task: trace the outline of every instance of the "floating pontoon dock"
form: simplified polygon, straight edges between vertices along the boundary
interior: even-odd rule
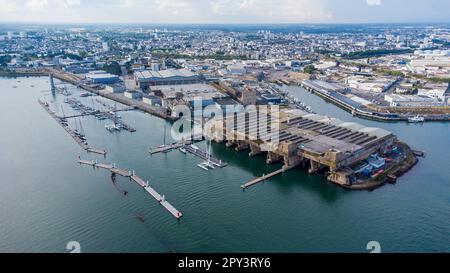
[[[264,176],[255,179],[241,186],[244,189],[246,189],[255,185],[263,182],[271,178],[284,172],[284,171],[285,170],[281,169],[267,175],[262,175]]]
[[[108,170],[115,174],[128,178],[132,181],[136,183],[141,187],[148,193],[164,207],[168,211],[176,218],[179,219],[184,215],[174,207],[167,201],[165,200],[165,196],[160,194],[150,186],[148,181],[144,181],[143,179],[136,175],[134,171],[127,170],[118,168],[113,164],[109,164],[97,163],[96,161],[92,161],[84,160],[78,157],[78,164],[85,165]]]
[[[81,148],[89,153],[93,153],[98,154],[105,156],[106,156],[107,152],[106,150],[90,148],[86,141],[80,138],[80,136],[76,134],[73,130],[68,127],[66,122],[65,124],[63,121],[64,119],[57,116],[56,113],[51,110],[48,103],[38,100],[39,104],[49,113],[51,117],[55,119],[61,127],[63,127],[66,132],[70,135]]]

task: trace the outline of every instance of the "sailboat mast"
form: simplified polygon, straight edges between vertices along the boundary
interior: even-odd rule
[[[167,122],[165,122],[164,131],[164,140],[163,144],[166,145],[166,134]]]
[[[80,127],[80,133],[84,135],[84,130],[82,124],[81,119],[82,118],[78,119]]]
[[[117,125],[117,103],[115,103],[114,110],[114,123],[116,127]]]
[[[211,140],[209,140],[208,155],[208,163],[212,162],[211,161]]]

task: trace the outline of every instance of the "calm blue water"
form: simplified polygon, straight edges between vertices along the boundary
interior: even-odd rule
[[[384,252],[421,252],[450,251],[450,149],[448,145],[449,125],[445,123],[434,123],[418,125],[379,123],[356,119],[361,123],[385,128],[392,131],[415,148],[427,151],[428,155],[410,172],[401,178],[396,186],[389,185],[371,192],[355,192],[347,191],[327,183],[324,177],[307,175],[303,170],[294,170],[244,192],[240,188],[241,184],[281,166],[266,166],[264,157],[249,158],[245,152],[237,153],[220,145],[214,145],[213,151],[216,156],[230,163],[227,168],[206,172],[197,167],[200,159],[174,151],[166,155],[149,156],[147,148],[162,144],[164,121],[140,112],[122,113],[124,120],[138,130],[135,134],[128,133],[110,134],[104,128],[106,122],[87,117],[71,121],[71,126],[85,132],[92,147],[108,149],[108,158],[85,154],[70,137],[37,103],[37,98],[46,98],[58,112],[70,113],[63,96],[52,97],[48,94],[49,84],[47,78],[25,78],[21,79],[0,79],[0,121],[1,127],[0,144],[2,148],[0,155],[0,252],[68,252],[65,248],[68,241],[79,241],[83,252],[362,252],[366,252],[367,241],[378,240]],[[76,165],[77,155],[135,170],[186,216],[179,222],[134,184],[120,177],[118,186],[130,192],[127,198],[120,194],[111,183],[107,172]],[[315,111],[348,120],[354,120],[352,116],[297,87],[290,87],[291,91],[312,106]],[[143,224],[135,218],[136,213],[144,213],[146,220]],[[96,104],[95,99],[83,99],[86,104]]]

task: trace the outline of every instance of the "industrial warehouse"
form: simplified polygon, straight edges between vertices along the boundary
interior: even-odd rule
[[[284,162],[283,169],[273,174],[279,174],[298,166],[309,167],[310,174],[326,171],[328,180],[341,186],[354,189],[367,189],[376,187],[386,182],[386,178],[395,179],[395,175],[402,175],[398,170],[401,165],[403,172],[412,167],[417,161],[411,150],[405,145],[399,142],[396,136],[384,129],[366,127],[362,125],[316,114],[312,114],[296,109],[286,108],[278,112],[265,109],[261,109],[233,115],[224,119],[217,119],[209,123],[206,134],[216,142],[226,142],[228,147],[234,146],[237,151],[250,149],[250,156],[255,156],[267,152],[267,163]],[[260,182],[271,177],[270,175],[255,181]],[[253,185],[254,181],[243,186]],[[371,172],[365,172],[369,167]]]
[[[135,77],[136,85],[143,90],[146,91],[152,86],[165,85],[190,84],[192,84],[200,82],[200,77],[197,75],[186,69],[177,69],[179,70],[171,69],[160,71],[153,71],[147,70],[145,71],[135,72],[134,77]]]

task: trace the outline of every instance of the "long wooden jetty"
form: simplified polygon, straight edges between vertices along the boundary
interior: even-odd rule
[[[288,171],[296,167],[298,165],[294,165],[288,168],[284,167],[278,170],[266,175],[263,175],[263,176],[250,181],[241,186],[241,188],[246,189],[255,185],[263,182],[269,179]]]
[[[106,169],[117,175],[128,178],[137,184],[145,190],[149,194],[177,219],[179,219],[184,215],[179,211],[166,200],[164,195],[160,194],[149,185],[149,182],[144,180],[135,174],[135,172],[124,169],[117,168],[115,164],[109,164],[99,163],[96,161],[92,161],[84,160],[79,157],[77,162],[81,165],[85,165],[90,166],[94,168]]]
[[[250,187],[263,182],[271,178],[284,172],[283,168],[267,175],[263,175],[263,176],[250,181],[241,186],[244,189],[246,189]]]
[[[69,134],[82,149],[89,153],[92,153],[101,155],[106,156],[107,152],[106,150],[102,149],[97,149],[89,147],[88,143],[84,140],[71,129],[70,128],[67,124],[62,121],[63,119],[57,116],[56,113],[51,110],[48,103],[38,100],[39,104],[49,113],[52,118],[56,120],[59,125]]]

